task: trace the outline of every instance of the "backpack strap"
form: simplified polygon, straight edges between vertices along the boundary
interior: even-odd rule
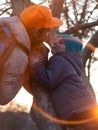
[[[13,50],[16,46],[19,46],[28,56],[29,54],[29,50],[22,44],[21,44],[18,42],[17,41],[13,34],[11,32],[9,28],[7,27],[6,31],[4,31],[4,32],[6,36],[5,38],[4,36],[4,40],[7,40],[6,43],[5,47],[3,51],[0,55],[0,68],[2,68],[2,66],[3,66],[5,62],[11,54]],[[8,36],[9,35],[11,36]]]

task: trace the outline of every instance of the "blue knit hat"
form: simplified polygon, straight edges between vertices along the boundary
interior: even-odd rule
[[[63,34],[62,33],[61,38],[63,38],[63,42],[65,43],[66,48],[66,52],[76,52],[81,53],[83,45],[81,41],[77,38],[71,35],[67,34]]]

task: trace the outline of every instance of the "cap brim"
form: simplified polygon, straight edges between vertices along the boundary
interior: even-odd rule
[[[52,17],[51,21],[50,21],[45,24],[45,28],[52,28],[61,26],[63,23],[60,19],[53,17]]]

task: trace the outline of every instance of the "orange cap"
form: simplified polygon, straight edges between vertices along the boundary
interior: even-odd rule
[[[49,28],[58,27],[62,25],[63,23],[61,20],[55,17],[53,17],[51,12],[49,8],[45,6],[41,5],[34,5],[30,6],[23,10],[20,16],[21,19],[24,25],[25,26],[31,28],[38,28],[36,27],[43,28]]]

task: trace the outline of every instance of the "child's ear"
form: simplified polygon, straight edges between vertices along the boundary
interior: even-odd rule
[[[63,38],[59,38],[59,42],[60,44],[64,44],[64,39]]]

